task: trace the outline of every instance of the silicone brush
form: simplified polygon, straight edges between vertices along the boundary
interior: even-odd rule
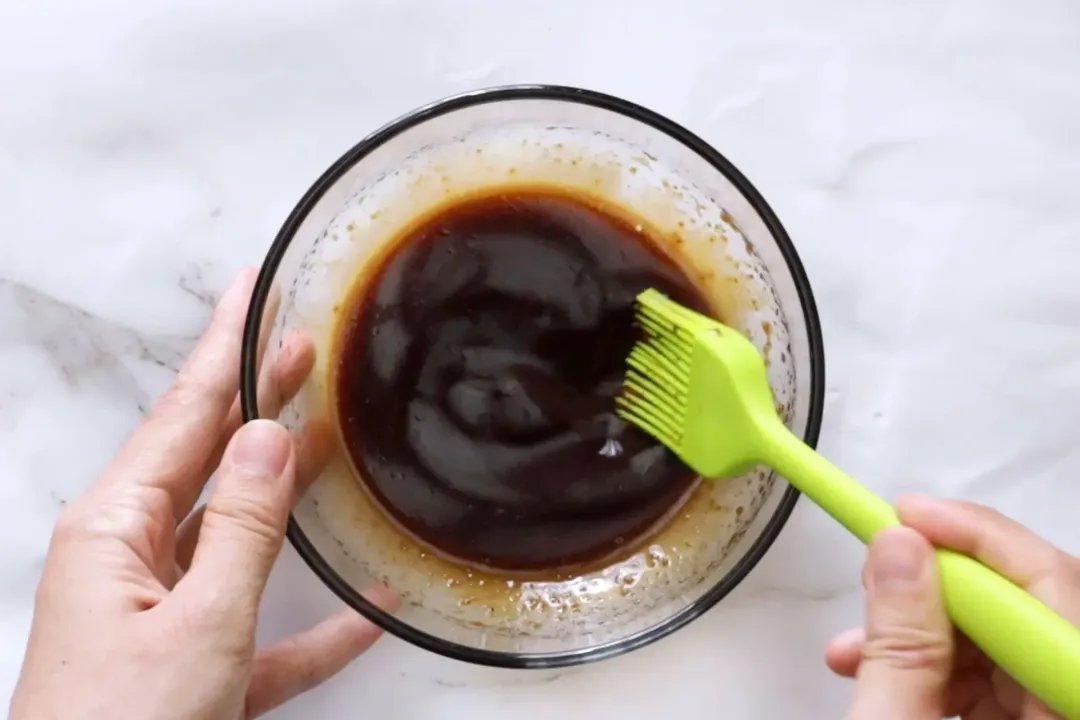
[[[739,332],[676,303],[651,288],[637,297],[636,317],[644,336],[631,350],[623,391],[616,400],[618,415],[658,439],[705,479],[736,476],[762,464],[772,468],[866,544],[881,530],[900,523],[892,506],[829,462],[790,431],[778,416],[763,360],[756,347]],[[1080,720],[1080,631],[1024,590],[976,560],[952,551],[938,548],[936,555],[946,608],[953,623],[1010,676],[1068,720]]]

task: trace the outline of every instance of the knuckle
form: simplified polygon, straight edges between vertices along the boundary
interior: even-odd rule
[[[234,495],[224,498],[212,499],[206,508],[202,522],[204,527],[211,527],[220,532],[223,531],[242,539],[264,545],[273,545],[279,541],[283,533],[284,517],[273,508],[243,495]]]
[[[952,659],[952,645],[949,638],[938,632],[923,628],[903,627],[891,627],[882,632],[872,633],[867,639],[863,649],[864,660],[885,664],[902,670],[936,670],[948,667]]]
[[[1054,547],[1053,560],[1051,561],[1052,573],[1056,576],[1062,578],[1066,583],[1077,589],[1080,589],[1080,558],[1075,557],[1060,549]]]
[[[148,415],[149,420],[171,417],[188,412],[192,407],[197,407],[209,401],[217,403],[232,402],[232,391],[227,383],[218,380],[225,372],[228,364],[211,359],[206,364],[206,368],[183,368],[174,381],[159,398]]]
[[[162,394],[152,408],[148,416],[148,421],[164,417],[168,417],[191,406],[199,396],[199,388],[182,373],[174,381]]]
[[[60,513],[54,526],[52,537],[53,543],[61,545],[77,541],[86,531],[86,519],[75,505],[69,505]]]
[[[1075,560],[1049,543],[1041,542],[1033,544],[1032,550],[1022,556],[1026,574],[1023,585],[1034,595],[1044,602],[1050,604],[1066,601],[1070,594],[1069,585],[1075,586],[1080,577]]]
[[[1033,585],[1030,589],[1033,595],[1074,623],[1080,622],[1080,560],[1059,550],[1054,561]]]
[[[212,587],[201,587],[199,592],[190,594],[179,604],[177,625],[196,636],[213,642],[216,648],[225,654],[237,654],[244,656],[253,649],[254,635],[246,629],[254,628],[257,611],[238,601],[236,597],[220,588]]]
[[[300,692],[304,692],[316,686],[321,681],[321,670],[319,661],[313,653],[295,640],[283,642],[283,649],[288,657],[290,666],[290,674]]]
[[[172,506],[165,491],[147,486],[139,486],[115,493],[97,503],[82,523],[83,529],[90,534],[126,540],[138,539],[163,531],[163,518],[172,519]]]
[[[1068,604],[1077,611],[1080,612],[1080,559],[1073,556],[1062,553],[1063,556],[1061,560],[1062,568],[1060,575],[1062,579],[1062,584],[1066,587],[1062,594],[1066,596],[1063,601],[1067,599]]]

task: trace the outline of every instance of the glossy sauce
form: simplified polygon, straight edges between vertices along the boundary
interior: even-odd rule
[[[334,391],[342,438],[360,477],[384,510],[410,533],[438,551],[467,562],[504,570],[540,570],[594,562],[632,543],[668,515],[694,484],[695,475],[662,445],[614,416],[614,401],[625,372],[625,359],[638,334],[633,323],[633,298],[646,287],[655,287],[687,306],[706,310],[704,298],[642,227],[573,196],[546,189],[516,190],[460,201],[424,217],[393,242],[381,264],[363,278],[344,307],[336,347]]]

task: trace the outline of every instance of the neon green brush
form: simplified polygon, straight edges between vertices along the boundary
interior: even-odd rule
[[[892,506],[848,476],[790,432],[776,413],[764,363],[755,346],[739,332],[675,303],[651,288],[638,296],[637,317],[646,338],[635,345],[627,361],[629,368],[617,406],[619,415],[658,439],[705,478],[735,476],[761,464],[770,466],[866,544],[882,529],[899,523]],[[946,607],[954,624],[1014,679],[1068,720],[1080,720],[1080,631],[1022,589],[974,559],[945,549],[936,551]]]

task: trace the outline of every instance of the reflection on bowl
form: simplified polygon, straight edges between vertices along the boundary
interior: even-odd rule
[[[245,418],[259,417],[255,394],[257,334],[270,286],[279,284],[285,296],[273,325],[270,357],[284,333],[302,331],[314,340],[319,358],[311,378],[278,419],[293,429],[315,420],[335,422],[330,363],[341,300],[387,251],[387,245],[409,222],[454,199],[495,187],[554,185],[639,217],[666,240],[666,249],[704,293],[719,315],[748,335],[765,355],[777,404],[791,427],[812,446],[818,438],[824,390],[824,363],[818,319],[807,279],[787,234],[763,199],[733,166],[700,139],[661,116],[617,98],[572,88],[526,85],[479,91],[435,103],[391,123],[354,147],[319,179],[286,221],[263,265],[245,336],[242,391]],[[546,574],[490,572],[446,558],[401,531],[373,501],[344,452],[339,452],[294,512],[288,535],[300,554],[337,595],[382,627],[419,646],[461,660],[507,667],[554,667],[611,657],[662,637],[703,613],[733,589],[767,549],[792,511],[798,493],[764,469],[722,482],[700,482],[664,524],[602,565]],[[403,598],[401,609],[391,616],[370,604],[360,593],[382,584]]]

